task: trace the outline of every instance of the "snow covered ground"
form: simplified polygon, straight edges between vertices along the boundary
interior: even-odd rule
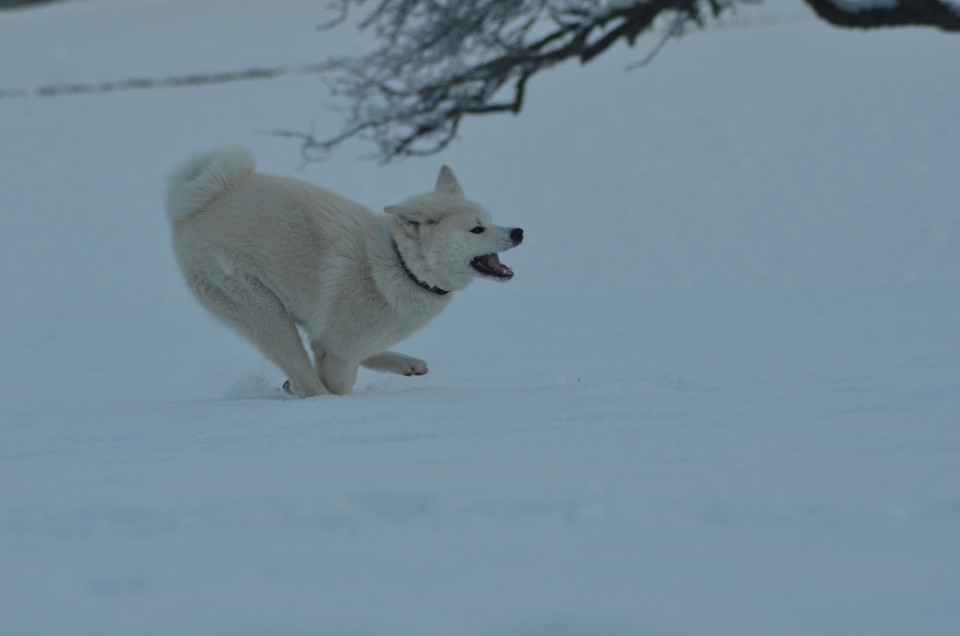
[[[921,29],[864,33],[834,30],[811,18],[772,26],[709,31],[669,45],[650,67],[622,71],[647,50],[619,50],[585,69],[565,68],[533,81],[524,114],[467,122],[461,140],[440,156],[383,167],[356,158],[371,151],[360,143],[300,174],[377,207],[431,186],[440,163],[453,164],[469,194],[487,203],[498,222],[525,227],[528,241],[504,257],[518,274],[509,284],[477,283],[420,334],[398,348],[429,360],[431,374],[409,379],[362,372],[356,396],[296,401],[279,394],[282,375],[202,312],[178,278],[161,205],[165,174],[189,153],[226,141],[250,144],[264,170],[296,176],[300,161],[294,144],[258,132],[282,128],[337,130],[322,83],[309,76],[211,86],[0,100],[0,634],[9,635],[670,636],[955,634],[960,626],[960,125],[959,38]],[[0,13],[0,90],[308,64],[360,46],[353,31],[316,32],[325,17],[315,0],[87,0]],[[804,9],[785,0],[750,14],[796,16]]]

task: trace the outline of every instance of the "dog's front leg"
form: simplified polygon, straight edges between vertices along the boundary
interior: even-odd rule
[[[387,351],[362,360],[360,364],[364,367],[375,371],[396,373],[407,376],[418,375],[425,375],[428,371],[427,363],[423,360],[391,351]]]
[[[358,366],[357,362],[348,362],[326,352],[316,343],[311,343],[317,372],[324,385],[333,393],[339,395],[346,395],[351,393],[357,377]]]

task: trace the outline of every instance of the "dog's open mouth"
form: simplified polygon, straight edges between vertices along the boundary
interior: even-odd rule
[[[500,262],[498,254],[493,253],[475,257],[471,262],[471,266],[483,275],[492,277],[501,280],[508,280],[512,278],[514,273],[508,266],[504,265]]]

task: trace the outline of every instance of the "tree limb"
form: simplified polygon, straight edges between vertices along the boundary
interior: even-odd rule
[[[757,4],[757,0],[448,0],[371,0],[372,6],[360,23],[362,29],[372,30],[383,45],[364,57],[333,60],[326,75],[335,95],[344,102],[345,126],[338,135],[323,140],[311,135],[284,133],[303,140],[303,156],[318,158],[330,153],[342,142],[358,136],[375,142],[380,160],[386,162],[405,156],[432,154],[445,148],[455,138],[464,117],[505,112],[516,114],[522,110],[530,78],[570,59],[586,65],[620,42],[632,46],[641,35],[656,29],[661,37],[651,52],[631,69],[649,63],[668,41],[725,15],[738,5]],[[950,0],[804,0],[824,21],[846,28],[876,28],[890,26],[927,26],[949,31],[960,31],[960,13]],[[345,17],[347,7],[367,5],[367,0],[339,0],[337,5]]]
[[[867,29],[907,26],[925,26],[937,28],[946,31],[960,31],[960,8],[942,0],[865,0],[861,2],[853,2],[849,0],[804,0],[819,17],[829,23],[839,27]]]

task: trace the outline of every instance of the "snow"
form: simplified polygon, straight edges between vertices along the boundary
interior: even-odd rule
[[[260,132],[311,126],[334,133],[339,121],[320,107],[330,100],[315,77],[0,101],[0,634],[447,636],[954,634],[960,621],[960,221],[957,204],[960,86],[954,81],[957,37],[920,29],[860,33],[833,29],[811,18],[782,25],[709,31],[669,44],[649,67],[624,73],[656,40],[533,80],[522,116],[474,119],[445,154],[386,167],[356,159],[372,150],[359,143],[298,174],[377,207],[431,186],[441,163],[452,164],[469,194],[486,203],[498,222],[526,229],[524,245],[503,256],[517,274],[508,284],[479,282],[456,298],[447,312],[398,349],[428,359],[430,375],[410,379],[362,372],[355,396],[297,401],[281,395],[282,374],[201,311],[177,275],[162,207],[164,176],[184,156],[216,144],[245,142],[266,171],[297,176],[300,160],[295,145]],[[329,17],[312,1],[83,0],[0,13],[0,90],[308,64],[364,45],[350,29],[320,34],[313,28]],[[785,2],[756,9],[756,15],[796,15],[797,5]]]

